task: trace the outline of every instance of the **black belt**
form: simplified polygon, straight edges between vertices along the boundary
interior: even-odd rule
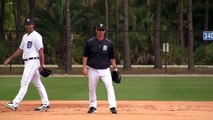
[[[35,59],[39,59],[39,57],[31,57],[27,59],[24,59],[24,61],[32,60]]]

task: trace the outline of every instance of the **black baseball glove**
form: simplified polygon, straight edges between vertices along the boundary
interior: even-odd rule
[[[46,68],[42,68],[40,71],[40,75],[44,76],[42,77],[47,77],[52,74],[52,71],[50,69]]]
[[[117,71],[112,71],[111,74],[113,82],[118,83],[122,82],[121,81],[121,76],[119,72]]]

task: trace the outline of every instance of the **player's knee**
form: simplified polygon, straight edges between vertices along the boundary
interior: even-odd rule
[[[29,85],[29,83],[23,83],[22,82],[21,87],[28,87]]]
[[[43,84],[42,83],[38,83],[34,82],[34,85],[37,89],[43,87]]]
[[[112,83],[105,83],[106,88],[112,89],[113,88]]]

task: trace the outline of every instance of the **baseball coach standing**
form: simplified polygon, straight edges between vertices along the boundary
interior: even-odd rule
[[[110,69],[110,65],[112,65],[112,70],[117,71],[113,46],[111,41],[109,39],[105,38],[105,28],[103,24],[99,24],[95,27],[96,35],[96,36],[86,41],[84,48],[83,55],[83,69],[82,71],[85,76],[88,77],[89,95],[89,101],[90,103],[88,113],[92,113],[97,112],[97,103],[96,90],[98,83],[100,77],[104,83],[107,90],[109,106],[109,108],[112,114],[117,114],[116,107],[116,101],[114,89],[112,82],[112,79]]]

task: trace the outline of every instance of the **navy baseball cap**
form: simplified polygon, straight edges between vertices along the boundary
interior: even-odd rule
[[[34,21],[30,18],[29,18],[25,20],[25,25],[29,25],[34,24]]]
[[[105,31],[105,27],[104,24],[97,24],[95,28],[98,29],[104,29]]]

